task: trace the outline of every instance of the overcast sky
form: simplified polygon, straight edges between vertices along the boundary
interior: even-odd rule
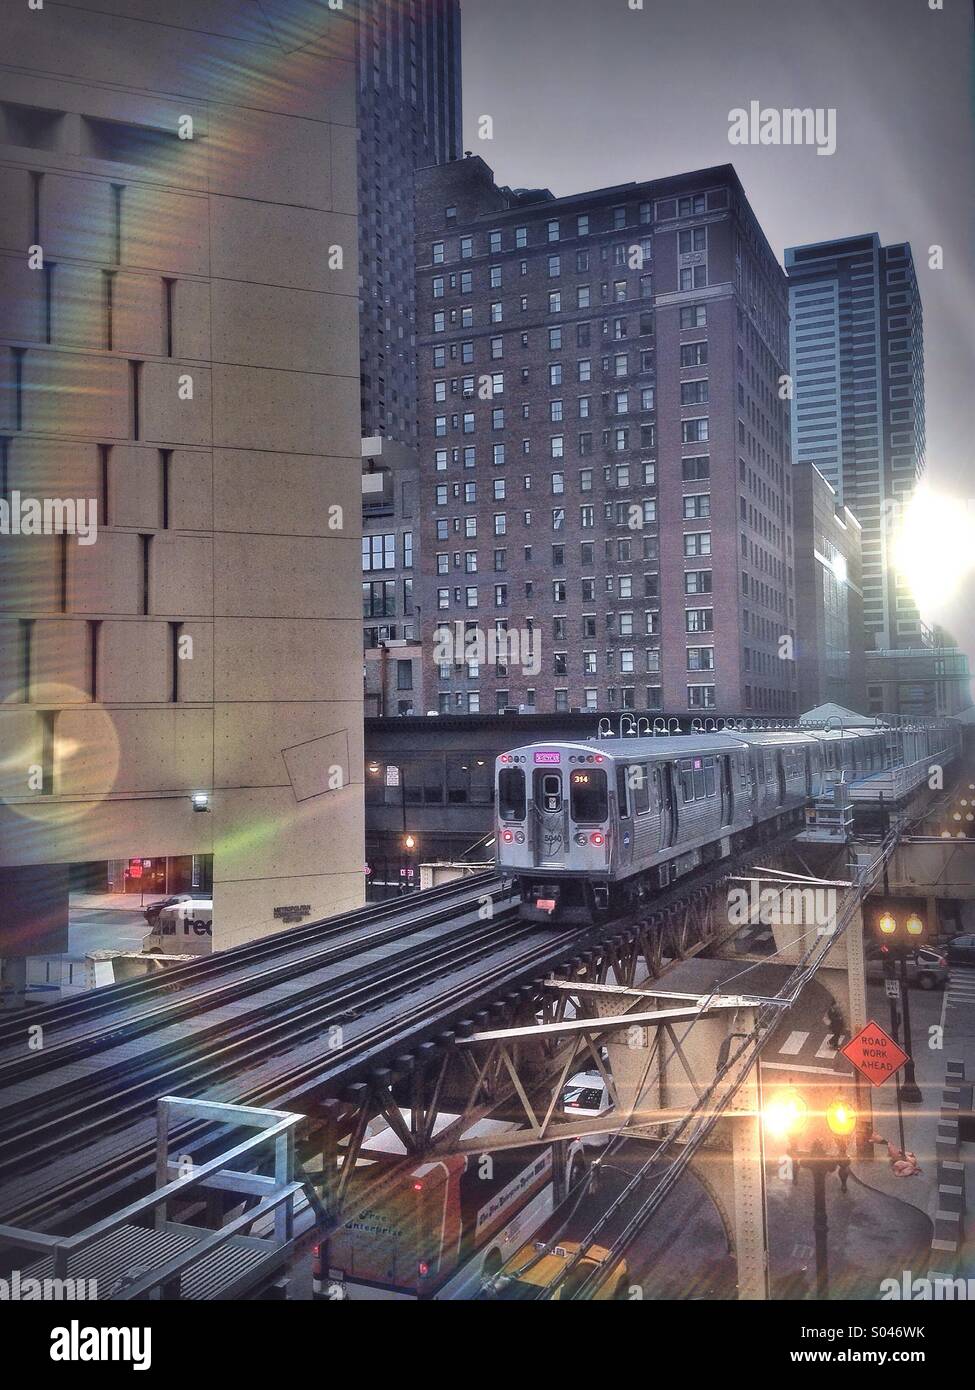
[[[876,230],[884,242],[911,242],[924,306],[928,475],[934,487],[975,499],[971,446],[975,416],[975,272],[972,249],[975,125],[972,106],[972,0],[943,0],[943,11],[929,9],[929,0],[645,0],[642,11],[629,9],[629,0],[463,0],[465,147],[485,158],[501,184],[550,187],[557,196],[732,161],[778,258],[788,245]],[[754,100],[764,107],[836,108],[837,149],[830,157],[807,147],[731,146],[728,113]],[[945,269],[928,269],[928,247],[943,245]],[[479,140],[477,117],[493,116],[493,140]],[[956,613],[945,611],[940,617],[962,628]]]

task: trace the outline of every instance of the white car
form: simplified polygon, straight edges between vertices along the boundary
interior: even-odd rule
[[[158,955],[197,956],[207,955],[212,952],[212,928],[213,906],[212,899],[190,899],[162,907],[150,931],[143,938],[142,953]]]
[[[562,1108],[568,1118],[598,1118],[613,1110],[614,1106],[611,1096],[602,1075],[597,1071],[588,1071],[575,1074],[565,1085],[562,1095]],[[604,1147],[613,1135],[607,1133],[583,1136],[582,1141],[586,1146]]]

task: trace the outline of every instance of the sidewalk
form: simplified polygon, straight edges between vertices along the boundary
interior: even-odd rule
[[[69,911],[80,910],[116,910],[139,911],[153,902],[164,900],[166,893],[148,892],[143,896],[137,893],[109,893],[71,892],[69,899]]]
[[[900,1278],[903,1270],[927,1274],[933,1226],[927,1215],[900,1194],[890,1195],[873,1184],[878,1169],[886,1164],[854,1162],[845,1195],[835,1172],[826,1178],[827,1248],[830,1299],[876,1300],[880,1297],[882,1279]],[[773,1299],[811,1299],[816,1297],[816,1272],[812,1175],[800,1167],[798,1183],[771,1178],[768,1187],[768,1205],[771,1290]]]

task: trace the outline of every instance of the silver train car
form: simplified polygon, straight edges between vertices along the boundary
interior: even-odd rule
[[[533,920],[590,922],[610,912],[630,911],[685,873],[804,820],[806,805],[842,778],[860,784],[898,761],[924,759],[949,739],[938,730],[905,732],[866,727],[838,730],[729,731],[644,738],[596,738],[590,741],[534,743],[506,752],[496,760],[496,860],[499,872],[518,881],[522,896],[522,915]]]

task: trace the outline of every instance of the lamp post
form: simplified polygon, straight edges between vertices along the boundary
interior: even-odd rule
[[[788,1151],[792,1164],[792,1182],[797,1183],[800,1166],[806,1166],[812,1174],[814,1203],[813,1218],[816,1270],[816,1297],[825,1301],[829,1296],[828,1239],[828,1222],[826,1200],[826,1175],[838,1170],[841,1190],[846,1193],[850,1164],[846,1140],[855,1132],[858,1118],[855,1108],[842,1098],[833,1099],[823,1114],[827,1128],[836,1141],[837,1153],[832,1155],[819,1135],[812,1139],[808,1150],[801,1154],[793,1136],[801,1133],[806,1127],[808,1109],[805,1099],[795,1087],[787,1087],[770,1098],[764,1114],[766,1126],[777,1137],[788,1139]]]
[[[881,949],[885,957],[884,966],[885,979],[897,981],[897,991],[889,991],[890,1015],[892,1035],[895,1041],[900,1042],[899,1027],[902,1017],[904,1028],[904,1049],[908,1056],[902,1080],[897,1083],[897,1099],[917,1103],[924,1099],[916,1081],[911,1028],[907,956],[924,940],[925,924],[917,911],[909,907],[893,903],[887,905],[876,919],[876,930],[882,942]]]

